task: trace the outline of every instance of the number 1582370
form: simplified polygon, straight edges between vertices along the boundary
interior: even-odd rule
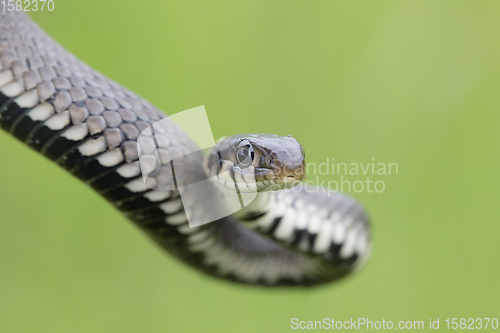
[[[0,0],[0,8],[4,11],[23,11],[27,12],[32,11],[36,12],[37,11],[53,11],[55,5],[53,0]]]

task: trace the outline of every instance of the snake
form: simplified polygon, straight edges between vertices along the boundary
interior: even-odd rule
[[[300,183],[306,177],[305,150],[294,137],[269,134],[237,134],[223,138],[207,151],[203,151],[182,128],[152,104],[91,68],[57,43],[28,16],[21,12],[1,11],[0,16],[0,127],[28,146],[54,162],[82,181],[109,202],[167,253],[208,276],[247,285],[266,286],[315,286],[338,280],[361,268],[369,256],[372,246],[370,219],[362,205],[348,195]],[[192,226],[191,218],[205,218],[214,214],[227,203],[229,191],[253,196],[253,200],[224,216],[215,216],[211,222]],[[189,184],[200,184],[206,180],[204,189],[185,196]],[[144,163],[149,161],[155,170],[144,176]]]

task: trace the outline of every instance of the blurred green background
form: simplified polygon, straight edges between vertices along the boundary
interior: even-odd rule
[[[305,320],[364,318],[375,320],[428,320],[432,317],[499,317],[500,293],[498,255],[500,251],[499,175],[500,111],[500,1],[346,1],[324,0],[305,1],[233,0],[207,1],[56,1],[54,12],[31,15],[50,35],[91,66],[154,103],[168,114],[205,104],[215,137],[244,132],[269,132],[295,136],[306,148],[308,162],[322,163],[327,157],[346,162],[398,162],[400,175],[383,177],[387,189],[382,193],[351,193],[367,207],[373,221],[375,243],[370,261],[362,271],[339,283],[308,290],[278,290],[243,287],[203,276],[161,252],[129,222],[91,190],[1,131],[0,196],[0,332],[292,332],[290,318]],[[321,176],[320,180],[331,180],[336,176]]]

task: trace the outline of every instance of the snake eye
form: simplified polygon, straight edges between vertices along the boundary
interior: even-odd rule
[[[236,153],[236,158],[238,165],[242,168],[246,168],[252,165],[254,158],[255,154],[252,146],[251,145],[249,146],[245,146],[238,148],[237,152]]]

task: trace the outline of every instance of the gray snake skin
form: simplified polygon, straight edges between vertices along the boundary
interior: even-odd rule
[[[333,281],[345,276],[361,265],[369,255],[371,244],[368,218],[361,206],[352,199],[342,194],[304,187],[297,191],[284,191],[272,192],[258,200],[243,214],[223,218],[215,222],[192,228],[187,224],[186,209],[192,209],[203,215],[203,207],[195,202],[188,203],[181,201],[178,188],[168,191],[151,190],[151,185],[144,182],[140,171],[137,142],[140,133],[166,116],[148,102],[92,69],[67,51],[49,37],[26,15],[16,12],[0,12],[0,126],[28,146],[39,152],[89,185],[147,234],[161,247],[184,262],[209,275],[240,283],[270,286],[309,286]],[[197,150],[196,144],[172,121],[160,135],[162,142],[151,140],[143,143],[161,151],[167,157],[182,156],[184,152]],[[198,179],[202,156],[200,152],[184,156],[186,168],[174,171],[177,178]],[[171,183],[172,175],[159,172],[151,177],[154,186]]]

